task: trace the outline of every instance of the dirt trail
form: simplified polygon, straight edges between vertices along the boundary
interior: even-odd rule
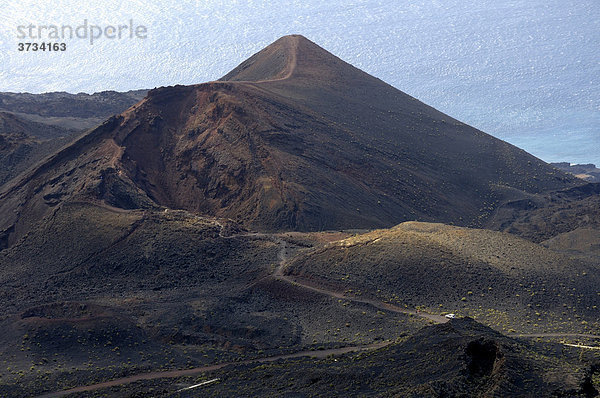
[[[224,368],[228,366],[233,366],[273,362],[279,360],[291,359],[304,357],[317,358],[324,358],[330,355],[341,355],[354,352],[366,351],[378,349],[386,346],[392,342],[387,341],[368,345],[352,346],[326,350],[310,351],[302,351],[291,354],[278,355],[270,357],[252,359],[234,362],[229,362],[190,369],[143,373],[109,381],[70,389],[46,394],[38,396],[38,398],[56,398],[65,396],[75,393],[92,391],[104,388],[117,386],[143,380],[150,380],[164,378],[175,378],[185,376],[191,376]]]
[[[296,286],[338,299],[342,299],[359,303],[367,304],[379,309],[392,312],[418,316],[437,323],[445,323],[450,320],[444,316],[427,313],[400,307],[392,304],[370,299],[365,299],[354,296],[349,296],[338,292],[332,291],[312,285],[305,281],[284,274],[283,272],[286,265],[287,257],[287,245],[285,241],[279,239],[281,247],[278,253],[279,265],[272,275],[273,278],[289,283]],[[600,335],[575,333],[543,333],[531,334],[509,333],[505,335],[510,337],[531,338],[540,338],[559,337],[572,338],[576,337],[583,338],[600,338]]]
[[[323,288],[308,284],[307,282],[284,274],[284,269],[287,263],[288,248],[285,240],[279,239],[280,248],[278,255],[279,264],[272,276],[275,279],[286,282],[298,287],[335,298],[346,300],[358,303],[367,304],[379,309],[392,312],[418,316],[436,323],[445,323],[450,320],[444,316],[427,313],[400,307],[392,304],[371,299],[361,298],[354,296],[349,296],[342,293],[328,290]]]
[[[332,355],[340,355],[352,352],[374,350],[390,344],[390,342],[381,342],[373,344],[360,346],[352,346],[334,349],[314,351],[301,351],[296,353],[234,362],[229,362],[190,369],[143,373],[109,381],[41,395],[37,398],[51,398],[62,397],[73,393],[97,390],[103,388],[117,386],[142,380],[150,380],[164,378],[173,378],[194,375],[216,370],[229,366],[273,362],[273,361],[303,357],[322,358]],[[269,277],[291,284],[295,286],[334,298],[370,305],[381,310],[409,315],[419,316],[435,323],[447,323],[449,319],[440,315],[430,314],[396,306],[392,304],[370,299],[356,297],[318,287],[296,278],[284,274],[289,255],[290,243],[275,234],[270,234],[255,232],[243,233],[231,235],[225,235],[225,225],[216,218],[201,218],[213,222],[219,229],[219,236],[226,239],[243,238],[266,239],[278,244],[279,248],[277,253],[278,265],[274,271]],[[533,338],[540,337],[567,337],[600,338],[600,335],[571,334],[553,333],[523,334],[511,333],[511,337]],[[120,211],[106,206],[105,207],[115,211]]]
[[[346,300],[358,303],[367,304],[379,309],[396,313],[418,316],[436,323],[447,323],[449,319],[443,316],[400,307],[392,304],[372,299],[361,298],[354,296],[349,296],[342,293],[325,289],[324,288],[312,285],[306,281],[290,276],[284,274],[284,270],[287,264],[289,255],[290,243],[275,234],[262,233],[258,232],[249,232],[230,235],[225,234],[226,227],[222,222],[215,218],[196,216],[206,221],[213,222],[219,229],[219,237],[226,239],[247,238],[262,239],[269,240],[279,245],[279,249],[277,253],[278,264],[272,275],[267,276],[293,285],[308,290],[334,298]],[[511,337],[532,338],[565,337],[568,338],[578,337],[583,338],[600,338],[600,335],[575,333],[535,333],[531,334],[511,333],[506,334]],[[131,210],[123,210],[104,204],[100,204],[104,208],[118,212],[128,212]]]
[[[410,315],[418,316],[436,323],[445,323],[450,320],[444,316],[427,313],[400,307],[389,303],[381,302],[376,300],[359,298],[354,296],[348,296],[341,293],[327,290],[314,286],[308,284],[304,281],[300,282],[299,279],[283,275],[280,276],[274,275],[274,277],[280,280],[285,281],[299,287],[336,298],[364,304],[370,305],[381,310]]]
[[[349,296],[342,293],[325,289],[324,288],[312,285],[306,281],[290,276],[284,274],[284,270],[289,256],[290,243],[275,234],[262,233],[258,232],[249,232],[230,235],[225,234],[226,227],[220,220],[213,218],[196,216],[204,220],[212,222],[219,228],[219,237],[226,239],[249,238],[270,240],[279,245],[279,249],[277,253],[278,265],[273,273],[268,276],[301,288],[339,299],[370,305],[381,310],[410,315],[418,316],[436,323],[445,323],[450,320],[443,316],[409,309],[372,299],[361,298],[354,296]],[[551,337],[580,338],[600,338],[600,335],[575,333],[534,333],[530,334],[512,333],[506,334],[511,337],[530,338],[547,338]],[[105,208],[117,212],[130,212],[130,210],[123,210],[104,204],[99,204]]]
[[[212,84],[216,83],[227,84],[249,84],[253,85],[256,84],[273,82],[282,81],[289,79],[293,74],[296,68],[297,64],[298,37],[292,36],[286,44],[288,48],[291,55],[291,58],[286,66],[287,71],[285,75],[281,77],[277,78],[261,80],[253,81],[240,80],[234,81],[225,81],[219,80],[208,82]]]
[[[444,316],[427,313],[400,307],[392,304],[372,299],[365,299],[354,296],[349,296],[339,292],[329,290],[309,284],[308,282],[291,276],[285,275],[283,272],[287,262],[288,249],[287,242],[278,238],[277,241],[280,245],[280,249],[278,253],[279,264],[272,276],[275,279],[286,282],[298,287],[335,298],[360,303],[367,304],[379,309],[392,312],[418,316],[437,323],[445,323],[450,320]],[[600,335],[575,333],[536,333],[532,334],[508,333],[507,336],[525,338],[547,338],[551,337],[580,338],[600,338]]]

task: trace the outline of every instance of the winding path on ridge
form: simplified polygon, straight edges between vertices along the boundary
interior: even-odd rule
[[[275,234],[257,233],[245,233],[226,236],[223,232],[226,227],[217,220],[212,220],[220,229],[219,236],[226,239],[248,237],[269,240],[279,245],[277,254],[278,264],[274,272],[269,277],[291,284],[294,286],[334,298],[346,300],[358,303],[367,304],[379,309],[402,314],[418,316],[435,323],[447,323],[449,319],[443,316],[401,307],[388,303],[373,299],[360,298],[355,296],[351,296],[335,291],[328,290],[324,288],[312,285],[305,281],[283,273],[288,261],[288,246],[289,242]],[[532,338],[555,338],[557,337],[596,338],[600,339],[600,335],[576,333],[533,333],[529,334],[519,333],[508,333],[507,335],[511,337]]]
[[[306,357],[321,359],[333,355],[341,355],[349,353],[380,349],[390,344],[390,340],[366,345],[350,346],[325,350],[308,350],[292,353],[232,362],[227,362],[188,369],[163,371],[142,373],[108,381],[40,395],[38,398],[56,398],[65,396],[75,393],[95,391],[104,388],[114,387],[138,381],[192,376],[233,366],[266,363],[282,360]],[[242,238],[263,239],[272,241],[278,245],[277,257],[278,263],[273,273],[266,277],[290,284],[296,287],[334,298],[368,305],[381,310],[420,317],[437,324],[449,322],[445,316],[428,313],[401,307],[388,303],[372,299],[361,298],[347,295],[310,284],[306,281],[285,274],[284,271],[288,261],[288,251],[290,242],[274,234],[251,232],[228,235],[224,233],[226,226],[217,219],[205,217],[197,217],[211,222],[220,228],[218,236],[225,239]],[[286,80],[292,77],[297,65],[298,37],[291,36],[287,44],[291,57],[287,65],[285,74],[277,78],[253,81],[242,80],[234,81],[211,81],[210,84],[233,84],[250,85],[259,89],[261,83],[266,83]],[[567,337],[600,338],[600,335],[590,335],[574,333],[548,333],[526,334],[511,333],[507,336],[527,338],[544,338]],[[108,210],[120,213],[127,213],[131,211],[111,206],[102,202],[95,204]],[[133,227],[132,232],[145,220],[143,216]],[[121,148],[115,154],[112,163],[123,153]],[[570,346],[597,349],[589,346],[564,344]]]
[[[324,358],[331,355],[340,355],[355,352],[374,350],[390,345],[390,340],[367,345],[353,346],[324,350],[310,350],[293,353],[233,362],[228,362],[189,369],[176,370],[142,373],[108,381],[40,395],[38,398],[57,398],[80,392],[87,392],[121,385],[143,380],[152,380],[164,378],[173,378],[196,375],[221,369],[230,366],[264,363],[303,357],[318,358]],[[284,274],[284,270],[288,262],[289,249],[292,244],[276,234],[249,232],[230,235],[225,234],[226,226],[218,220],[212,218],[196,216],[198,218],[211,222],[219,228],[219,237],[226,239],[234,239],[245,238],[270,240],[278,245],[277,256],[278,263],[273,273],[267,276],[294,286],[331,297],[369,305],[381,310],[409,315],[418,316],[435,323],[445,323],[450,320],[444,316],[415,311],[373,299],[368,299],[351,296],[338,292],[311,285],[297,278]],[[528,334],[510,333],[509,337],[534,338],[579,337],[584,338],[596,338],[600,339],[600,335],[590,335],[575,333],[544,333]],[[103,206],[109,210],[108,206]]]
[[[342,293],[328,290],[307,283],[291,276],[285,275],[283,272],[287,263],[287,243],[279,238],[281,247],[278,253],[279,264],[272,276],[275,279],[286,282],[298,287],[325,295],[335,298],[346,300],[358,303],[367,304],[382,310],[409,315],[415,315],[437,323],[445,323],[450,320],[444,316],[427,313],[400,307],[392,304],[372,299],[361,298],[354,296],[349,296]]]
[[[298,37],[292,35],[288,37],[288,39],[285,44],[288,48],[289,52],[291,55],[290,59],[285,67],[285,74],[282,76],[269,79],[259,80],[216,80],[208,82],[208,84],[234,84],[257,85],[262,83],[266,83],[282,81],[289,79],[293,74],[296,68],[297,64],[298,41]]]
[[[418,316],[438,324],[450,321],[445,316],[432,314],[400,307],[398,306],[373,299],[366,299],[353,296],[349,296],[339,292],[329,290],[309,284],[305,281],[283,274],[287,263],[287,242],[279,237],[273,240],[281,245],[278,254],[279,264],[275,271],[271,276],[275,279],[289,283],[295,286],[335,298],[360,303],[367,304],[379,309],[392,312]],[[515,333],[506,334],[511,337],[534,338],[571,337],[592,338],[596,338],[600,339],[600,335],[575,333],[533,333],[529,334]]]

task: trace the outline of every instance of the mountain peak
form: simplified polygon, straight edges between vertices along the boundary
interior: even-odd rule
[[[288,35],[280,38],[246,60],[219,80],[222,81],[262,83],[280,82],[286,80],[295,79],[326,80],[342,75],[347,75],[347,71],[359,72],[365,77],[373,78],[345,62],[302,35]]]
[[[70,200],[104,201],[110,205],[127,209],[161,206],[236,220],[248,228],[272,231],[387,227],[408,220],[451,222],[463,225],[481,225],[492,210],[508,196],[512,198],[578,185],[577,181],[517,148],[463,124],[350,65],[302,36],[292,35],[282,37],[235,68],[219,81],[191,86],[166,87],[150,91],[146,99],[92,131],[21,178],[0,196],[0,232],[8,231],[11,243],[60,203]]]
[[[242,81],[255,82],[281,80],[290,77],[294,70],[296,61],[298,44],[299,41],[309,41],[301,35],[290,35],[282,37],[249,58],[219,80],[226,81]]]

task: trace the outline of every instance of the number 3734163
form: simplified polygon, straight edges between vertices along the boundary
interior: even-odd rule
[[[29,43],[31,42],[19,42],[18,45],[18,51],[66,51],[66,43],[57,43],[47,42],[49,43],[44,42],[40,43],[35,42]]]

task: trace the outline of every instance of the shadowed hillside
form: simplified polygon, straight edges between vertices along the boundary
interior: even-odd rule
[[[405,340],[373,352],[355,355],[337,360],[330,359],[317,362],[309,360],[250,367],[231,374],[215,373],[216,377],[222,377],[222,382],[206,387],[202,393],[209,398],[232,394],[247,397],[258,393],[263,396],[274,396],[297,393],[310,395],[318,392],[318,396],[335,396],[360,397],[365,396],[388,397],[394,396],[409,397],[505,397],[509,396],[528,397],[554,396],[586,397],[594,394],[594,387],[586,383],[586,370],[574,367],[577,360],[573,357],[561,363],[545,356],[543,352],[506,337],[470,319],[466,318],[441,325],[426,327]],[[182,397],[194,396],[183,393]]]
[[[116,388],[103,388],[80,396],[89,397],[105,394],[121,398],[137,394],[150,394],[156,397],[197,397],[200,391],[203,397],[221,397],[226,396],[249,397],[311,396],[328,397],[517,397],[591,397],[596,395],[598,385],[594,384],[590,367],[580,367],[577,350],[564,350],[560,344],[532,344],[508,338],[466,317],[443,325],[425,327],[409,338],[402,339],[372,352],[354,353],[334,358],[303,358],[233,365],[224,369],[210,370],[199,376],[190,376],[159,380],[141,381]]]

